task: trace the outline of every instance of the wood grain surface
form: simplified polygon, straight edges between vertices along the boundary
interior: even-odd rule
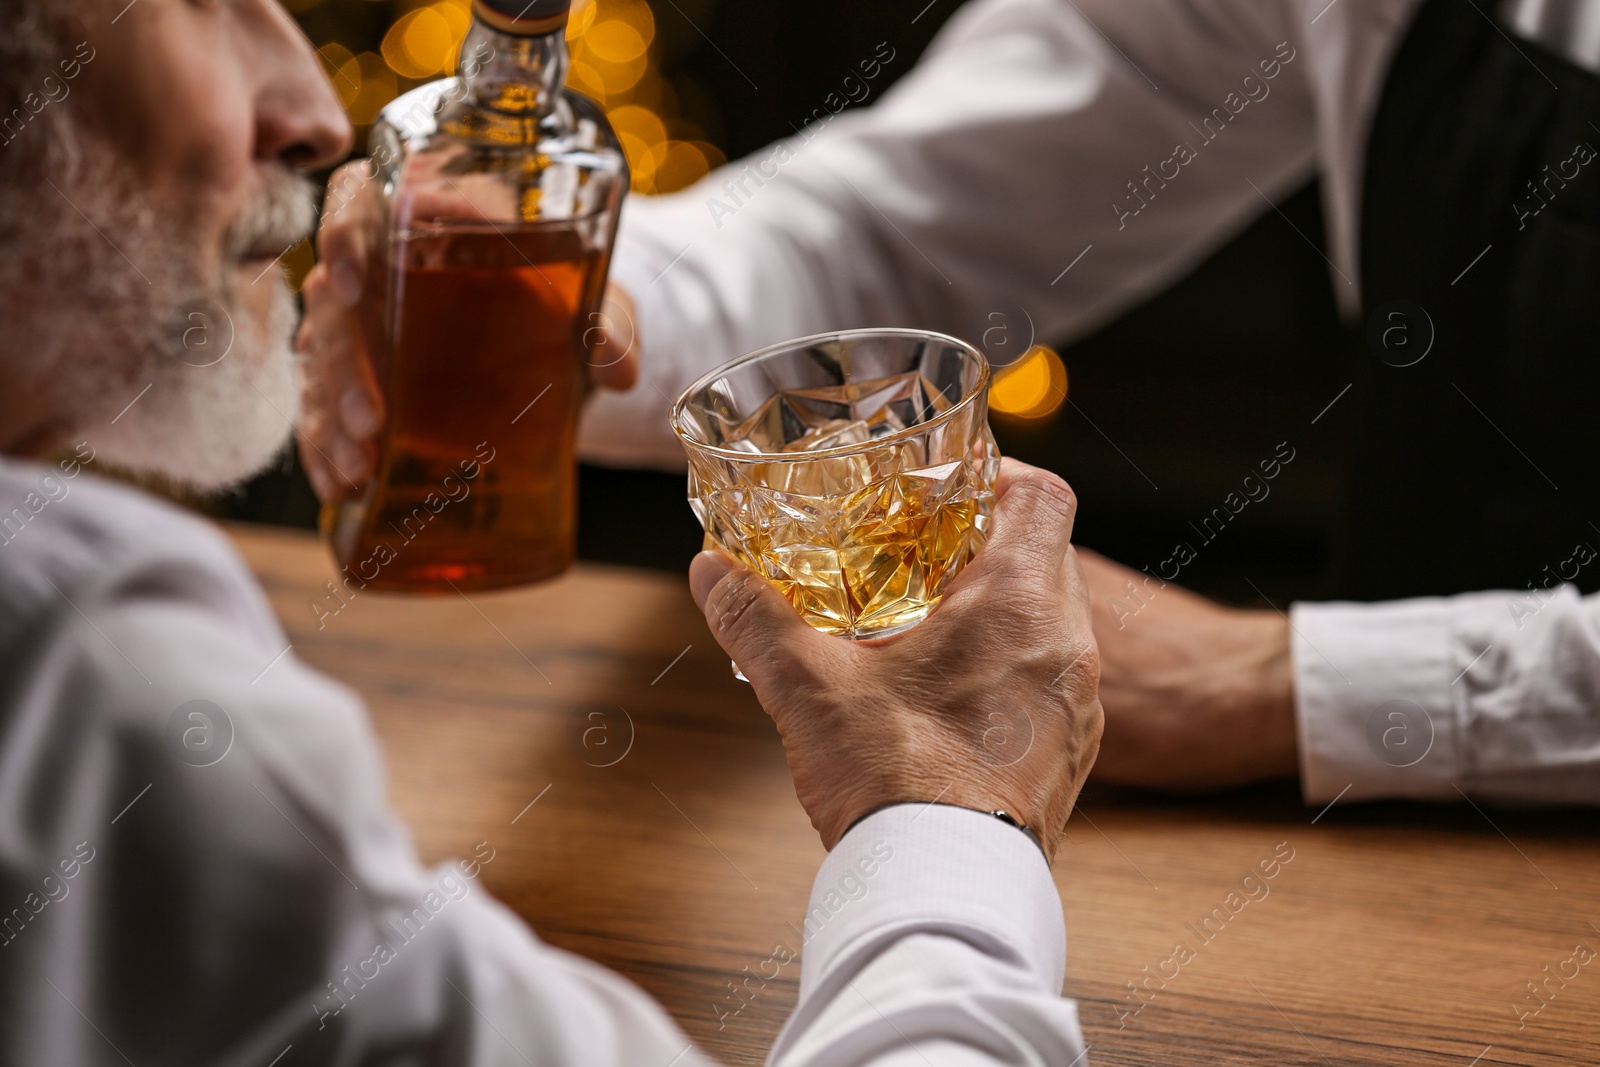
[[[757,972],[779,945],[800,948],[796,929],[822,850],[793,794],[778,736],[707,631],[681,579],[584,565],[558,581],[512,593],[404,599],[363,592],[318,621],[334,571],[319,543],[303,535],[239,526],[230,529],[288,630],[296,654],[362,693],[388,758],[391,795],[428,863],[469,853],[482,840],[497,849],[483,880],[545,938],[623,972],[660,1000],[694,1040],[729,1064],[760,1064],[797,995],[798,963],[787,964],[750,999],[734,997],[730,983]],[[1600,839],[1594,810],[1548,813],[1433,806],[1336,804],[1319,813],[1287,786],[1202,798],[1167,798],[1089,789],[1056,867],[1069,930],[1067,995],[1077,999],[1093,1064],[1540,1065],[1600,1063],[1600,958],[1579,965],[1578,946],[1600,951]]]

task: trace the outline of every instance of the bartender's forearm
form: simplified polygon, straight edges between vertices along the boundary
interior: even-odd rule
[[[1140,584],[1144,576],[1080,548],[1079,553],[1094,599],[1095,629],[1100,657],[1100,693],[1106,712],[1105,734],[1095,775],[1101,781],[1165,790],[1215,788],[1295,775],[1298,765],[1294,667],[1288,621],[1275,610],[1243,611],[1223,607],[1172,584]]]
[[[1238,774],[1245,780],[1280,778],[1296,775],[1300,765],[1290,621],[1274,610],[1243,613],[1251,617],[1242,624],[1246,634],[1254,634],[1237,660],[1219,672],[1222,682],[1215,700],[1220,704],[1218,719],[1237,722],[1234,735],[1238,740]]]
[[[1231,609],[1080,548],[1078,552],[1092,596],[1106,727],[1095,775],[1102,781],[1160,789],[1227,787],[1299,773],[1307,803],[1396,797],[1456,801],[1464,796],[1517,803],[1600,804],[1600,597],[1582,598],[1570,587],[1362,604],[1298,604],[1289,611]]]

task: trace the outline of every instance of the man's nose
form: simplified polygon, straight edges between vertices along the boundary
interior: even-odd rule
[[[257,98],[255,158],[260,162],[276,162],[294,169],[313,170],[333,164],[350,152],[353,136],[351,125],[310,44],[286,10],[275,0],[254,0],[262,5],[264,18],[270,26],[270,38],[262,43],[267,60]]]

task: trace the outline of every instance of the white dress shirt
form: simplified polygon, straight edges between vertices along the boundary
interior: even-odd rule
[[[666,421],[669,402],[699,375],[740,354],[790,338],[850,327],[906,325],[977,337],[992,313],[1024,308],[1039,339],[1070,340],[1098,328],[1173,282],[1318,172],[1330,228],[1329,277],[1346,313],[1358,311],[1358,226],[1365,145],[1388,65],[1420,0],[974,0],[955,14],[919,64],[879,100],[832,118],[844,95],[819,101],[816,125],[675,195],[631,201],[625,212],[613,274],[637,299],[643,381],[628,393],[596,396],[582,429],[581,448],[595,462],[682,469],[683,457]],[[1382,796],[1457,797],[1456,790],[1504,801],[1600,802],[1600,645],[1595,636],[1600,604],[1564,593],[1533,620],[1508,610],[1509,592],[1422,603],[1296,606],[1294,651],[1305,798],[1312,802]],[[1432,749],[1411,766],[1409,760],[1429,722]],[[1519,3],[1511,21],[1539,22]],[[1570,0],[1567,7],[1597,10],[1591,0]]]
[[[98,479],[74,459],[54,467],[0,459],[0,1063],[23,1065],[469,1064],[682,1067],[708,1063],[660,1008],[624,978],[544,942],[474,882],[495,851],[486,841],[463,861],[425,870],[385,798],[381,761],[358,696],[298,661],[253,579],[215,528],[145,495]],[[1065,943],[1060,901],[1040,851],[1019,831],[976,811],[902,805],[864,819],[821,864],[806,917],[799,1004],[770,1057],[775,1066],[1072,1064],[1084,1051],[1074,1004],[1061,998]]]

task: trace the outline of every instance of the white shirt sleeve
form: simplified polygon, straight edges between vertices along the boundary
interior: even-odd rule
[[[175,511],[83,475],[0,553],[0,908],[0,1063],[266,1064],[372,1063],[693,1067],[709,1062],[655,1003],[624,978],[543,942],[477,882],[497,852],[492,828],[464,860],[425,870],[386,799],[380,756],[357,696],[299,662],[250,576],[216,533]],[[1072,1006],[1061,1001],[1061,905],[1041,857],[1021,833],[979,814],[933,810],[917,821],[896,809],[867,819],[824,864],[808,917],[802,999],[777,1060],[785,1065],[902,1064],[906,1048],[960,1050],[963,1063],[1069,1062],[1052,1051],[1079,1047]],[[0,496],[22,498],[33,478],[7,477],[32,468],[0,462]],[[913,1039],[910,1046],[887,1040],[885,1018]],[[885,1014],[862,1017],[863,994]]]
[[[476,881],[497,853],[492,827],[464,861],[425,870],[387,802],[380,755],[358,697],[298,660],[249,575],[220,537],[192,519],[83,477],[0,554],[0,592],[13,630],[0,636],[6,695],[0,707],[0,752],[6,785],[0,800],[0,901],[28,909],[0,934],[0,983],[8,993],[0,1019],[0,1063],[160,1063],[319,1064],[347,1063],[632,1065],[706,1063],[664,1013],[632,984],[587,961],[544,944]]]
[[[1600,596],[1582,597],[1570,586],[1519,592],[1491,592],[1373,604],[1299,604],[1292,609],[1294,670],[1303,791],[1308,803],[1383,798],[1459,801],[1463,796],[1508,804],[1600,804]]]
[[[937,805],[907,804],[877,812],[853,828],[826,859],[816,878],[802,929],[805,936],[800,1002],[768,1059],[771,1067],[846,1067],[890,1065],[1080,1064],[1085,1050],[1074,1003],[1059,996],[1065,971],[1065,933],[1059,897],[1041,852],[1021,831],[983,813]]]
[[[872,105],[830,118],[843,95],[818,102],[822,119],[780,144],[725,167],[681,194],[631,201],[624,213],[613,275],[637,300],[643,379],[632,391],[594,396],[579,439],[585,458],[606,463],[682,468],[682,455],[666,423],[669,405],[697,376],[747,351],[812,333],[867,326],[934,328],[976,340],[998,325],[1018,355],[1032,338],[1056,344],[1102,325],[1179,277],[1313,172],[1316,148],[1309,66],[1284,4],[1259,0],[1169,0],[1156,8],[1117,0],[977,0],[955,14],[917,67]],[[894,68],[891,45],[862,61]],[[871,88],[858,68],[853,85]]]

